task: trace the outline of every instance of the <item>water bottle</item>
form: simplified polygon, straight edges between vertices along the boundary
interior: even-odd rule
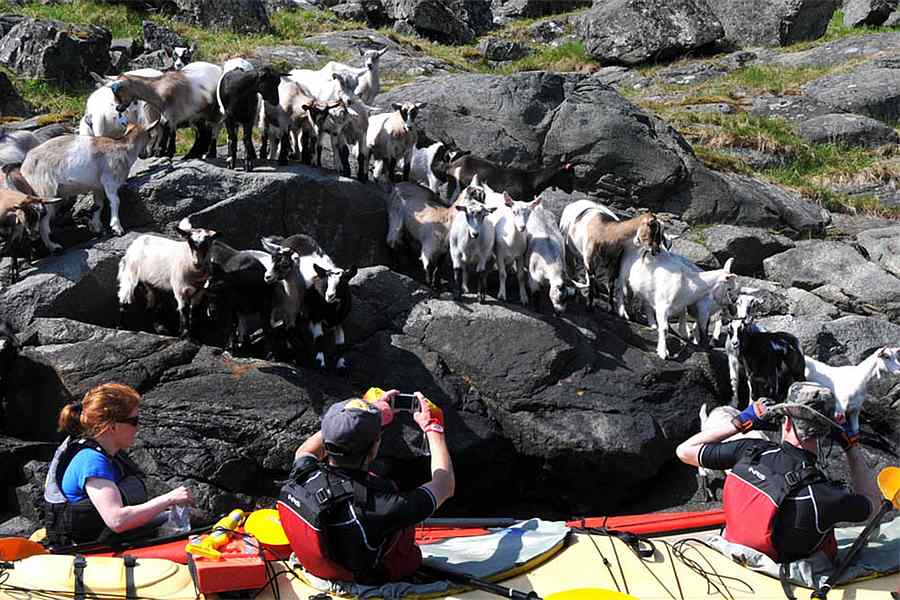
[[[166,535],[175,535],[185,533],[191,530],[190,516],[189,507],[181,505],[177,505],[169,509],[167,521],[163,525],[161,529],[161,534]]]

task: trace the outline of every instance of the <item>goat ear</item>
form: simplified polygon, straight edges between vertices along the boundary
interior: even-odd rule
[[[397,111],[401,110],[402,106],[402,104],[398,103],[391,103],[391,108],[396,111]]]
[[[504,204],[509,207],[513,206],[513,202],[514,202],[511,196],[505,191],[503,192]]]
[[[262,237],[260,241],[262,246],[265,250],[271,254],[276,254],[283,248],[272,239],[268,237]]]
[[[426,102],[418,102],[413,105],[418,109],[421,109],[426,107],[428,103]]]
[[[455,209],[459,211],[466,212],[467,210],[467,206],[463,204],[459,203],[457,203],[453,205]]]
[[[365,54],[365,50],[361,48],[357,48],[358,52],[358,53],[360,56],[364,56]]]
[[[322,278],[326,278],[328,274],[328,271],[316,263],[312,263],[315,271],[317,275],[318,276]]]
[[[726,273],[730,274],[733,272],[731,271],[734,260],[733,256],[726,261],[726,262],[723,268],[723,269]]]
[[[353,264],[347,271],[348,275],[348,279],[352,278],[358,273],[358,269],[357,265]]]
[[[531,203],[529,207],[533,209],[541,205],[542,201],[542,196],[537,196]]]
[[[385,47],[380,50],[379,50],[377,54],[379,58],[380,57],[382,56],[387,52],[388,48],[389,47]]]
[[[192,234],[191,230],[186,230],[182,229],[180,226],[176,228],[176,233],[186,240],[190,240],[192,235]]]

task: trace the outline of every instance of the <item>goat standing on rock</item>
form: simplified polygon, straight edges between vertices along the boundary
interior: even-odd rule
[[[388,179],[394,181],[397,162],[402,158],[404,162],[402,181],[409,181],[413,154],[419,137],[414,122],[419,110],[425,107],[426,103],[393,103],[392,107],[395,112],[373,115],[369,118],[366,142],[368,153],[374,161],[373,168],[373,178],[378,180],[386,166]]]
[[[469,267],[475,267],[478,283],[477,293],[479,302],[484,304],[486,295],[486,283],[488,266],[493,257],[494,231],[493,223],[487,219],[488,215],[498,209],[484,206],[484,190],[477,188],[477,177],[453,205],[456,212],[450,227],[449,236],[449,246],[455,282],[454,298],[461,299],[463,291],[468,292]]]
[[[752,317],[731,321],[726,347],[731,347],[736,352],[747,378],[750,403],[762,397],[772,398],[778,402],[784,401],[792,383],[805,380],[804,367],[804,357],[798,340],[794,335],[784,332],[767,332],[759,330],[753,322]],[[734,405],[737,406],[737,394],[734,393]]]
[[[336,267],[328,269],[317,264],[313,264],[317,277],[316,283],[306,291],[305,304],[308,312],[310,328],[314,343],[315,357],[318,367],[324,369],[326,365],[324,343],[324,327],[334,331],[335,367],[338,371],[346,370],[348,365],[344,356],[346,345],[343,323],[350,311],[352,295],[350,291],[349,282],[357,273],[356,265],[346,269]]]
[[[237,143],[237,128],[239,124],[243,131],[243,141],[245,157],[245,172],[251,172],[256,155],[252,140],[253,123],[258,119],[259,96],[265,102],[277,106],[279,99],[278,90],[282,75],[269,66],[264,66],[258,69],[247,70],[239,68],[233,68],[225,72],[218,85],[218,100],[220,108],[225,117],[225,125],[228,135],[228,150],[227,167],[233,169],[236,163]]]
[[[64,135],[51,139],[29,152],[21,166],[21,174],[32,190],[22,190],[45,198],[68,197],[89,192],[93,193],[95,204],[91,225],[92,232],[99,234],[103,231],[101,212],[107,197],[110,203],[110,228],[117,235],[123,235],[124,231],[119,219],[119,201],[118,190],[125,184],[132,166],[151,140],[151,133],[160,121],[156,121],[148,126],[137,124],[128,126],[124,137],[119,139],[70,135]],[[60,204],[47,205],[48,210],[44,218],[49,224]],[[50,241],[48,237],[44,240],[50,251],[58,251],[62,247]]]
[[[194,308],[202,301],[204,285],[209,276],[209,252],[214,239],[220,234],[211,230],[192,227],[186,217],[179,224],[176,230],[184,241],[174,240],[156,235],[144,234],[137,237],[129,246],[120,262],[117,276],[121,326],[127,306],[132,303],[136,289],[140,283],[145,290],[148,308],[155,308],[157,290],[173,291],[177,304],[180,321],[180,336],[187,337],[191,336],[192,315]]]

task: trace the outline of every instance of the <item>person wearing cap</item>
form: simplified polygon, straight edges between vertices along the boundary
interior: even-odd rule
[[[297,449],[291,477],[282,489],[278,504],[281,521],[295,555],[308,573],[324,579],[376,584],[402,580],[412,575],[421,566],[421,552],[415,543],[414,528],[454,494],[455,482],[453,467],[444,436],[443,412],[419,392],[415,394],[420,409],[412,417],[422,430],[431,449],[431,480],[409,492],[400,492],[393,483],[367,471],[379,450],[382,430],[394,417],[391,400],[399,391],[391,389],[374,402],[352,399],[332,405],[322,418],[321,428]]]
[[[719,470],[728,470],[723,491],[723,506],[726,524],[724,539],[754,549],[781,563],[783,574],[787,563],[805,558],[820,550],[834,563],[837,550],[833,529],[838,522],[864,522],[871,516],[880,502],[874,473],[869,469],[858,446],[858,431],[852,431],[845,415],[835,415],[835,400],[830,389],[808,382],[797,382],[790,387],[785,404],[773,404],[768,398],[753,402],[730,423],[696,434],[678,446],[676,453],[680,460],[690,465]],[[819,445],[829,438],[840,444],[848,461],[853,492],[827,478],[816,466]],[[748,438],[724,441],[736,434],[758,428],[767,422],[776,423],[780,420],[781,444]]]
[[[92,542],[111,543],[152,536],[168,516],[167,509],[177,505],[193,505],[193,496],[188,488],[182,487],[149,499],[141,472],[124,451],[132,445],[138,429],[140,395],[131,386],[109,382],[91,388],[80,401],[71,402],[62,408],[59,418],[59,431],[68,435],[55,453],[45,482],[44,497],[49,506],[46,544],[53,546]]]

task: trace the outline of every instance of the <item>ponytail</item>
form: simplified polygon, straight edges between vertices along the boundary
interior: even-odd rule
[[[140,401],[140,394],[130,386],[116,383],[109,383],[96,386],[86,393],[83,400],[71,402],[63,407],[59,415],[58,428],[60,432],[65,433],[71,436],[90,437],[98,435],[111,424],[127,417],[138,405]]]
[[[81,418],[83,411],[83,404],[81,400],[71,402],[63,407],[60,413],[58,421],[58,431],[65,434],[73,437],[77,437],[81,435],[83,431],[83,427],[81,423]]]

